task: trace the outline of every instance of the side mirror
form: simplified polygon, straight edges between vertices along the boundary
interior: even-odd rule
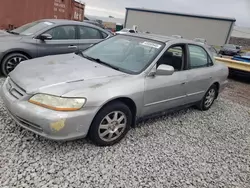
[[[48,34],[44,33],[46,34],[42,34],[37,38],[43,41],[46,40],[51,40],[52,38],[53,37],[49,34]]]
[[[164,75],[172,75],[174,72],[174,67],[167,65],[162,64],[161,66],[160,64],[156,71],[155,75],[163,76]]]

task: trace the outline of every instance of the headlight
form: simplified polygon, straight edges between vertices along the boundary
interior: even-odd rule
[[[44,94],[36,94],[29,99],[29,102],[43,107],[58,111],[74,111],[78,110],[83,107],[84,103],[85,105],[86,99],[84,98],[66,98],[60,97]]]

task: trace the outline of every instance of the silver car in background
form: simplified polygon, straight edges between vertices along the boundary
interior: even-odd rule
[[[81,51],[87,48],[91,45],[99,42],[102,40],[107,38],[112,35],[112,34],[103,29],[92,24],[68,20],[46,19],[48,20],[41,20],[30,23],[27,24],[11,31],[5,32],[0,32],[0,73],[6,76],[10,72],[22,61],[29,59],[50,55],[71,53]]]
[[[112,145],[120,141],[137,120],[177,108],[195,105],[201,110],[208,110],[227,83],[228,68],[222,64],[217,64],[206,48],[202,45],[189,40],[166,37],[149,34],[128,34],[126,35],[118,35],[101,42],[86,50],[79,55],[71,54],[51,56],[25,61],[21,63],[12,71],[2,87],[1,94],[6,108],[16,122],[21,126],[37,134],[53,140],[71,140],[88,136],[95,144],[103,146]]]

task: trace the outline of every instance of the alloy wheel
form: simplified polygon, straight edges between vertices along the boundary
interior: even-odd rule
[[[99,136],[103,141],[108,142],[115,140],[120,137],[126,128],[127,121],[127,117],[126,116],[123,112],[119,111],[114,111],[110,113],[103,118],[99,126],[99,130],[98,132]]]
[[[10,71],[14,70],[15,67],[21,62],[25,60],[27,60],[27,58],[19,56],[17,56],[10,58],[6,63],[6,68],[5,68],[7,73],[12,72]]]
[[[211,88],[213,89],[210,89],[205,98],[204,104],[206,108],[210,107],[212,104],[215,98],[216,94],[216,93],[215,89]]]

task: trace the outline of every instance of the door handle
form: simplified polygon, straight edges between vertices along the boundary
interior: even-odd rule
[[[181,85],[185,85],[186,83],[187,82],[183,82],[182,84],[181,82]]]
[[[67,47],[70,49],[76,49],[78,47],[74,45],[71,45]]]

